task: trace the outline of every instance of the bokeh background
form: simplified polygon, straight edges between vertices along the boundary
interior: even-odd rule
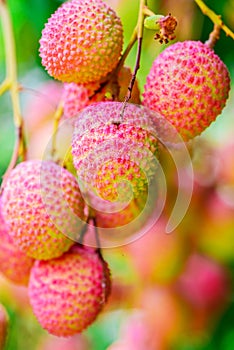
[[[161,218],[155,227],[141,239],[127,246],[114,249],[105,249],[103,253],[111,268],[113,280],[113,291],[108,304],[95,323],[81,335],[65,340],[50,336],[42,329],[33,316],[27,297],[27,288],[14,286],[1,275],[0,280],[0,301],[6,308],[10,317],[10,326],[6,350],[47,350],[51,349],[82,350],[174,350],[234,350],[234,146],[234,41],[223,32],[214,49],[228,67],[232,81],[232,85],[228,102],[221,116],[199,137],[190,145],[191,158],[194,166],[194,192],[188,212],[181,223],[171,235],[164,234],[164,228],[177,192],[176,172],[167,154],[161,157],[167,179],[168,191],[167,202]],[[8,0],[14,27],[22,109],[25,122],[29,147],[29,157],[41,157],[52,130],[52,118],[61,94],[61,85],[50,78],[42,67],[38,53],[40,33],[48,18],[63,1]],[[178,18],[178,27],[176,31],[176,40],[198,40],[205,41],[213,27],[212,22],[202,14],[193,0],[149,0],[148,5],[155,13],[166,14],[171,13]],[[4,174],[10,159],[14,143],[14,128],[12,118],[12,109],[9,94],[5,93],[0,99],[0,177]],[[153,40],[155,33],[145,30],[141,65],[137,77],[140,90],[143,91],[145,80],[154,59],[166,47]],[[117,12],[122,20],[124,28],[125,48],[137,21],[138,0],[106,0]],[[234,31],[234,0],[207,0],[206,4],[217,13],[222,15],[223,21]],[[5,78],[5,62],[2,29],[0,26],[0,82]],[[125,62],[133,69],[136,55],[135,46]]]

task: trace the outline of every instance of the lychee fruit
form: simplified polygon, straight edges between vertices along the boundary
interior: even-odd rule
[[[59,256],[70,248],[75,242],[69,238],[77,239],[83,226],[86,217],[84,211],[85,206],[75,177],[65,169],[50,161],[30,160],[18,164],[11,172],[6,182],[2,196],[2,200],[3,216],[9,228],[9,234],[18,247],[27,255],[36,259],[50,259]]]
[[[87,84],[77,84],[72,82],[70,83],[64,83],[63,90],[62,101],[63,99],[63,117],[66,119],[75,117],[79,111],[80,111],[87,106],[92,103],[91,100],[91,96],[95,94],[95,90],[99,89],[100,85],[99,83]]]
[[[168,120],[177,130],[182,137],[186,141],[198,135],[210,125],[222,111],[226,103],[230,87],[230,80],[229,73],[225,65],[209,46],[199,41],[185,41],[183,42],[178,42],[168,47],[156,58],[148,75],[143,94],[143,104],[149,108],[158,112]]]
[[[142,109],[139,105],[128,104],[125,109],[124,114],[121,121],[121,113],[123,104],[119,102],[99,102],[84,109],[79,113],[74,123],[75,124],[72,143],[72,152],[74,164],[77,171],[79,183],[86,191],[90,191],[105,200],[123,202],[128,202],[131,198],[140,196],[147,188],[155,174],[157,167],[158,141],[155,135],[155,125],[157,117],[154,118],[148,110]]]
[[[0,238],[1,242],[0,251],[0,270],[2,274],[12,282],[22,285],[28,285],[29,274],[34,261],[34,260],[21,251],[19,249],[15,244],[12,238],[10,237],[7,226],[4,220],[1,212],[2,210],[0,201]]]
[[[43,328],[53,335],[66,337],[73,335],[82,331],[93,322],[102,309],[106,302],[110,291],[110,272],[107,263],[103,261],[98,252],[92,248],[75,245],[69,251],[58,258],[45,261],[36,261],[31,271],[29,286],[29,296],[33,311],[39,322]]]
[[[63,82],[74,82],[82,84],[97,81],[104,77],[116,67],[122,50],[123,38],[123,30],[121,22],[114,10],[101,0],[70,0],[61,5],[49,19],[42,32],[42,36],[40,40],[40,55],[42,59],[42,64],[51,76]]]
[[[96,102],[116,100],[120,101],[124,101],[125,95],[127,94],[128,88],[131,78],[131,71],[129,67],[121,67],[123,68],[119,71],[116,84],[118,85],[119,89],[118,96],[115,96],[115,92],[116,86],[113,87],[112,82],[106,84],[102,89],[99,83],[82,84],[70,83],[64,83],[63,94],[62,98],[63,100],[63,107],[64,111],[63,116],[66,119],[75,117],[79,111],[80,111],[85,107],[91,104]],[[131,98],[129,102],[133,103],[140,104],[140,93],[138,85],[136,80],[132,91]]]
[[[215,307],[220,306],[225,303],[228,299],[229,290],[228,285],[228,276],[227,272],[223,266],[205,256],[198,254],[191,254],[186,264],[185,269],[177,281],[180,293],[183,297],[191,303],[194,307],[199,308],[207,308],[211,310]]]

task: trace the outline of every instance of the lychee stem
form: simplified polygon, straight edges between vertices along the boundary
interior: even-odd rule
[[[51,151],[50,151],[52,159],[53,158],[54,158],[56,151],[57,136],[59,124],[61,118],[63,114],[63,106],[64,104],[62,99],[61,99],[54,114],[53,130],[52,139]]]
[[[137,31],[137,39],[138,43],[136,61],[130,83],[128,87],[128,91],[126,95],[124,100],[122,109],[120,113],[120,123],[122,122],[125,109],[128,101],[130,100],[132,92],[136,78],[137,73],[140,67],[140,62],[142,47],[143,36],[144,28],[145,10],[147,1],[145,0],[140,0],[138,18],[137,27],[136,25]]]
[[[15,166],[19,156],[25,161],[27,152],[24,131],[23,123],[23,119],[21,113],[19,95],[19,86],[17,76],[17,68],[15,46],[13,30],[12,23],[9,11],[7,5],[5,1],[0,1],[0,13],[2,21],[3,35],[5,46],[6,68],[6,77],[0,87],[0,93],[3,93],[8,90],[10,91],[11,98],[13,110],[13,114],[16,133],[16,137],[14,149],[10,163],[6,171],[4,176],[4,180],[1,187],[3,187],[6,179],[11,170]]]
[[[79,244],[83,245],[84,237],[87,231],[87,225],[88,227],[89,218],[83,227],[81,232],[80,235],[78,242]]]
[[[213,23],[221,27],[224,32],[225,32],[227,36],[230,36],[233,40],[234,38],[234,34],[223,22],[220,15],[218,15],[207,6],[203,1],[204,0],[194,0],[196,3],[200,8],[203,14],[209,17]]]
[[[220,25],[214,24],[214,28],[212,32],[210,33],[209,38],[209,39],[204,43],[208,46],[212,49],[213,49],[216,43],[219,39],[220,37],[220,33],[221,29]]]
[[[97,253],[98,253],[101,259],[103,259],[101,249],[101,245],[98,229],[95,215],[93,218],[92,216],[93,226],[94,224],[95,236],[97,249]]]

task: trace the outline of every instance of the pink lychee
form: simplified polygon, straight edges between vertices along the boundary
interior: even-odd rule
[[[49,19],[42,32],[42,36],[40,40],[40,55],[42,59],[42,64],[51,76],[64,82],[75,82],[80,84],[97,81],[106,76],[117,64],[122,50],[123,36],[123,30],[121,22],[114,10],[101,0],[73,0],[63,3]]]
[[[148,75],[143,94],[143,104],[151,109],[156,111],[163,115],[168,121],[174,125],[177,130],[186,141],[198,135],[210,125],[222,111],[226,103],[230,87],[230,77],[226,66],[222,61],[209,46],[199,41],[186,41],[182,42],[178,42],[168,47],[156,58]]]
[[[228,275],[226,270],[221,265],[205,256],[198,254],[192,254],[189,258],[186,264],[185,269],[182,274],[179,278],[177,282],[179,286],[180,294],[194,306],[198,308],[207,308],[211,310],[219,305],[222,305],[227,299],[228,294],[229,290],[228,285]]]
[[[97,194],[105,200],[114,201],[128,201],[133,197],[137,197],[146,189],[150,182],[155,176],[155,172],[157,167],[158,142],[155,132],[155,120],[147,110],[142,109],[139,105],[128,104],[125,109],[124,114],[121,121],[122,102],[100,102],[87,107],[79,113],[75,121],[75,125],[72,144],[72,152],[74,163],[81,185]]]
[[[30,160],[18,164],[11,172],[6,182],[2,196],[2,200],[3,216],[9,228],[9,234],[13,240],[21,250],[29,256],[38,259],[49,259],[59,256],[70,248],[75,242],[69,238],[77,239],[85,221],[84,203],[75,177],[65,169],[50,161]]]
[[[31,271],[29,286],[29,297],[34,313],[42,327],[52,334],[58,336],[70,336],[82,331],[93,322],[102,309],[105,304],[110,291],[110,274],[108,266],[96,251],[91,248],[83,247],[77,245],[72,247],[69,251],[58,258],[45,261],[36,261]]]
[[[29,274],[34,261],[34,260],[21,251],[19,249],[15,244],[13,239],[10,237],[8,229],[6,224],[2,216],[1,201],[0,204],[0,238],[1,242],[0,251],[0,269],[1,273],[11,281],[17,284],[28,285]]]

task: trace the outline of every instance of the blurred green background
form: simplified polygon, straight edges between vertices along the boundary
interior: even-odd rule
[[[16,0],[8,0],[13,23],[16,46],[19,82],[22,87],[21,99],[23,115],[34,98],[46,100],[50,96],[43,95],[43,84],[51,79],[41,65],[38,50],[41,31],[48,18],[63,1]],[[229,219],[230,231],[228,244],[231,248],[231,258],[220,258],[208,248],[202,244],[196,242],[195,246],[202,246],[201,250],[197,249],[194,253],[205,254],[223,268],[228,270],[229,284],[228,303],[217,305],[218,314],[210,312],[210,320],[207,315],[199,314],[199,318],[208,317],[208,321],[198,323],[202,325],[198,332],[192,325],[190,331],[186,328],[164,347],[151,348],[157,350],[175,349],[182,350],[234,350],[234,301],[233,297],[234,287],[233,279],[234,275],[234,205],[228,208],[231,212]],[[207,166],[206,159],[202,157],[207,153],[218,152],[221,159],[220,150],[234,138],[234,41],[223,32],[214,50],[228,66],[232,81],[232,87],[229,100],[222,114],[198,140],[200,156],[197,172],[199,176]],[[19,295],[25,293],[24,289],[13,287],[3,279],[0,283],[0,300],[7,308],[10,318],[10,330],[6,350],[41,349],[50,349],[40,343],[48,337],[28,309],[24,310],[17,304],[21,302]],[[193,0],[149,0],[148,5],[154,12],[162,14],[172,13],[178,20],[178,27],[176,31],[176,40],[198,40],[205,41],[213,27],[212,22],[202,14]],[[132,312],[131,307],[124,305],[129,296],[129,292],[127,287],[126,296],[121,288],[123,294],[116,303],[118,307],[111,308],[99,318],[97,322],[84,333],[90,345],[79,345],[80,339],[70,348],[74,350],[88,348],[96,350],[105,350],[122,334],[120,329],[128,317]],[[186,242],[188,251],[193,253],[194,235],[202,234],[200,229],[204,222],[209,224],[209,220],[202,216],[207,202],[203,199],[209,197],[219,179],[208,185],[199,184],[202,195],[196,194],[189,212],[181,229],[181,235],[186,236]],[[9,94],[5,93],[0,99],[0,177],[4,174],[10,159],[14,143],[14,128],[12,118],[12,109]],[[136,273],[127,251],[105,253],[112,269],[113,279],[117,278],[123,285],[131,288],[131,283],[140,283],[143,290],[143,282],[132,276]],[[125,48],[137,21],[138,1],[134,0],[106,0],[117,12],[121,18],[124,26]],[[145,30],[143,49],[140,69],[137,77],[141,92],[152,63],[155,58],[165,46],[154,41],[152,32]],[[223,21],[234,31],[234,0],[207,0],[206,4],[212,8],[215,12],[222,15]],[[0,25],[0,82],[5,78],[5,61],[2,28]],[[133,68],[136,55],[135,45],[125,63]],[[230,158],[230,181],[233,187],[234,181],[231,174],[234,170],[233,147]],[[151,282],[153,287],[171,288],[172,280],[166,283]],[[221,224],[219,240],[227,236]],[[190,310],[189,324],[196,313]],[[197,234],[190,228],[197,225]],[[135,347],[127,350],[139,349],[136,342]],[[212,227],[215,232],[216,227],[212,220]],[[122,346],[113,349],[127,349]],[[34,116],[32,112],[31,121],[32,125]],[[63,345],[67,350],[69,345]],[[175,262],[169,261],[169,265]],[[163,268],[168,269],[166,264]]]

